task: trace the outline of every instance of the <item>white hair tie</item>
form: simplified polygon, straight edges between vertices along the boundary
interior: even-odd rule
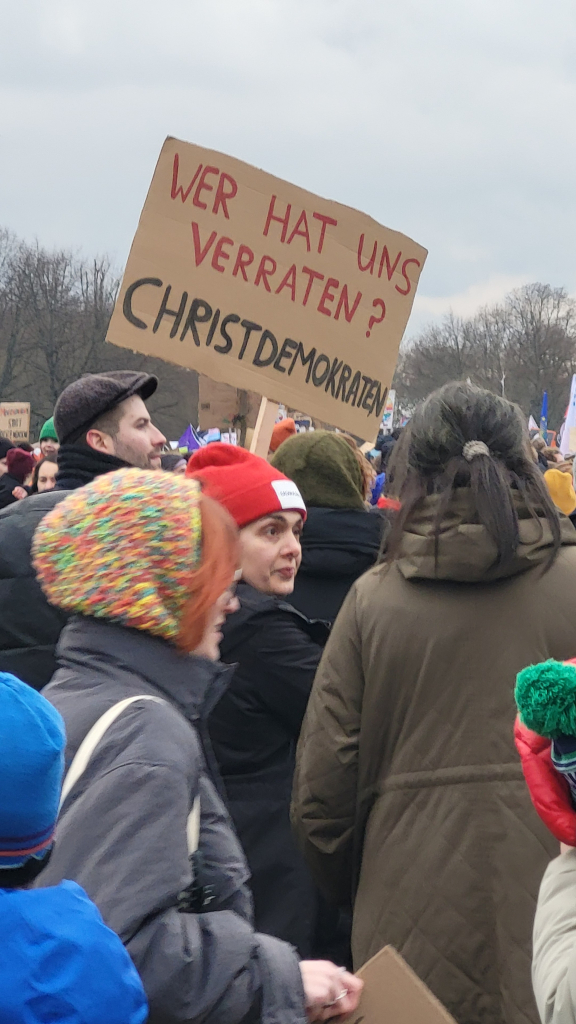
[[[464,444],[462,452],[465,459],[470,463],[476,456],[483,455],[490,456],[490,450],[484,442],[477,440],[472,440]]]

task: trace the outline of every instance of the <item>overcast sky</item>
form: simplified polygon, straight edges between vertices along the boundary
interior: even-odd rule
[[[451,308],[464,315],[525,282],[537,280],[576,291],[576,2],[570,0],[162,0],[0,0],[0,224],[42,245],[71,247],[88,255],[107,253],[123,267],[162,142],[168,134],[232,154],[326,197],[351,205],[412,236],[430,251],[408,333]]]

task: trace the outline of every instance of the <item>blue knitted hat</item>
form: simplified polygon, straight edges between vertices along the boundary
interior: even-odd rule
[[[57,816],[64,764],[65,734],[63,721],[57,710],[39,693],[9,673],[0,673],[0,869],[21,867],[30,857],[42,858],[52,844]]]

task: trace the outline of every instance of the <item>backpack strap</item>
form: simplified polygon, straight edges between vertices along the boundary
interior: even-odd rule
[[[84,773],[95,750],[107,731],[128,706],[139,700],[149,700],[160,704],[167,703],[160,698],[150,695],[138,695],[121,700],[106,711],[96,722],[89,731],[80,745],[65,777],[62,788],[59,806],[59,813],[69,794]],[[200,827],[200,797],[196,796],[187,821],[187,837],[188,851],[190,856],[197,851],[199,845]]]

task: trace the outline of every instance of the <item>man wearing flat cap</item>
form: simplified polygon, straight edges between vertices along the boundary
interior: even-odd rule
[[[126,370],[89,374],[70,384],[58,398],[54,413],[54,424],[60,445],[55,489],[19,501],[0,513],[0,672],[11,672],[38,690],[48,683],[56,667],[54,651],[67,617],[47,603],[37,582],[31,562],[30,550],[35,529],[45,514],[72,490],[84,485],[99,475],[129,466],[153,470],[160,469],[160,453],[166,439],[152,423],[144,401],[157,390],[157,377],[142,372]]]

